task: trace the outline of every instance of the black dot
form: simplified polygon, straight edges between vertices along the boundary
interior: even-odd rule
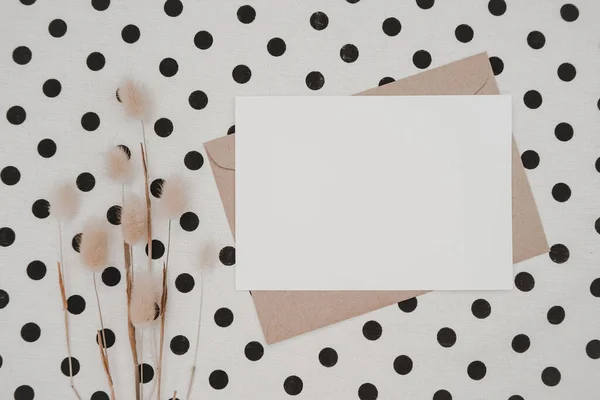
[[[398,306],[403,312],[408,313],[412,312],[417,308],[418,302],[416,297],[413,297],[398,303]]]
[[[545,41],[546,41],[545,37],[541,32],[537,31],[533,31],[528,34],[527,38],[527,42],[530,47],[534,49],[540,49],[545,45]]]
[[[13,106],[8,109],[8,110],[6,114],[6,117],[9,122],[14,125],[19,125],[23,123],[26,119],[26,113],[22,106]]]
[[[597,233],[600,234],[600,218],[598,218],[595,222],[594,227]]]
[[[84,311],[86,307],[86,303],[83,297],[79,295],[71,295],[67,300],[67,308],[70,313],[74,315],[76,315],[80,314]]]
[[[162,189],[165,182],[164,179],[156,179],[151,183],[150,187],[150,191],[152,195],[156,198],[160,198],[162,193]]]
[[[5,308],[8,304],[10,300],[10,296],[8,294],[5,290],[0,289],[0,309],[1,309]]]
[[[572,22],[578,19],[579,15],[579,11],[577,7],[575,5],[571,4],[566,4],[562,6],[560,10],[560,14],[563,19],[564,20],[568,22]]]
[[[273,56],[278,57],[284,54],[286,50],[286,44],[284,40],[278,37],[277,37],[270,39],[267,45],[267,49],[269,53]]]
[[[76,180],[76,184],[79,190],[83,192],[88,192],[92,190],[95,186],[95,179],[94,177],[91,173],[85,172],[79,175]]]
[[[359,387],[358,392],[358,396],[360,400],[376,400],[378,397],[378,391],[374,384],[368,383],[364,383]]]
[[[467,369],[467,372],[470,378],[474,380],[480,380],[484,378],[486,374],[487,369],[484,363],[480,361],[474,361],[469,364],[469,365]]]
[[[549,323],[553,325],[557,325],[563,322],[565,318],[565,311],[563,307],[559,306],[553,306],[548,310],[547,315],[547,319]]]
[[[338,359],[338,355],[336,351],[334,349],[327,347],[328,348],[323,348],[319,353],[318,357],[319,361],[323,366],[327,367],[331,367],[335,365],[337,363]]]
[[[21,175],[19,171],[16,167],[12,166],[7,166],[0,171],[0,181],[1,179],[4,184],[11,186],[16,184],[20,181]]]
[[[185,336],[181,335],[176,335],[178,336],[173,337],[170,342],[170,348],[173,353],[177,355],[182,355],[186,353],[189,349],[190,345],[189,341]]]
[[[302,379],[297,376],[293,375],[288,377],[284,380],[283,387],[286,393],[293,396],[300,394],[303,388],[303,383]]]
[[[382,25],[382,29],[385,34],[392,37],[398,35],[400,32],[402,27],[400,21],[397,19],[393,17],[388,17],[390,18],[385,19]]]
[[[176,60],[172,58],[166,58],[161,61],[161,62],[159,66],[159,70],[162,75],[166,77],[171,77],[175,75],[178,71],[178,64]]]
[[[179,0],[167,0],[164,5],[164,11],[168,16],[172,17],[176,17],[178,16],[182,13],[183,9],[183,5],[181,1]]]
[[[21,385],[15,390],[14,395],[14,400],[33,400],[35,395],[33,388],[27,385]]]
[[[44,278],[46,274],[47,270],[46,266],[43,262],[38,260],[34,260],[28,264],[27,270],[27,274],[31,280],[40,280]]]
[[[171,135],[173,131],[173,124],[171,120],[167,118],[160,118],[155,122],[154,126],[154,130],[156,134],[160,137],[165,138]]]
[[[357,60],[359,55],[359,51],[357,47],[355,45],[351,44],[345,44],[340,50],[340,56],[343,61],[347,63],[351,63]]]
[[[38,144],[37,148],[38,154],[44,158],[49,158],[55,155],[57,148],[56,143],[51,139],[47,138],[42,140],[38,143]]]
[[[428,9],[432,8],[435,2],[435,0],[416,0],[416,2],[419,8],[424,9]]]
[[[466,43],[470,42],[473,38],[474,34],[473,30],[470,26],[465,24],[460,24],[455,30],[455,36],[458,41],[462,43]]]
[[[142,365],[138,364],[138,373],[140,377],[141,378],[143,374],[143,382],[144,384],[149,382],[153,379],[154,375],[154,371],[153,367],[148,364],[144,363]]]
[[[233,125],[228,128],[227,135],[230,135],[235,133],[235,125]]]
[[[188,232],[192,232],[192,231],[196,230],[199,225],[199,219],[197,215],[195,213],[191,212],[185,212],[180,218],[180,224],[182,228],[183,229]]]
[[[558,67],[557,72],[558,76],[562,81],[569,82],[573,80],[575,78],[576,74],[576,70],[574,66],[572,64],[568,63],[563,63]]]
[[[25,65],[31,61],[32,57],[32,53],[30,49],[28,47],[24,46],[20,46],[16,48],[15,48],[12,55],[13,59],[14,62],[20,65]]]
[[[221,249],[219,253],[219,259],[221,263],[227,266],[231,266],[235,264],[236,257],[235,256],[235,248],[231,246],[226,246]]]
[[[379,81],[378,86],[382,86],[395,81],[395,79],[391,77],[384,77]]]
[[[595,167],[598,173],[599,171],[600,173],[600,158],[598,158],[595,163]]]
[[[83,128],[87,131],[92,131],[96,130],[99,126],[100,125],[100,121],[99,117],[96,113],[92,112],[87,112],[82,116],[81,120],[81,124]]]
[[[98,391],[94,393],[93,393],[90,399],[91,400],[109,400],[109,397],[107,393],[103,391]]]
[[[55,79],[48,79],[44,84],[42,87],[42,90],[46,96],[51,97],[55,97],[59,95],[62,88],[60,82]]]
[[[157,259],[161,258],[164,254],[165,250],[165,246],[164,245],[161,241],[155,239],[153,240],[152,241],[152,259]],[[148,255],[148,246],[146,243],[145,250],[146,255]]]
[[[359,2],[361,0],[346,0],[347,2],[351,4],[355,4]]]
[[[312,90],[317,90],[321,89],[324,85],[325,81],[324,77],[321,72],[317,71],[313,71],[309,73],[308,73],[305,79],[305,82],[308,88]]]
[[[573,128],[570,124],[565,122],[560,122],[562,123],[557,124],[554,131],[555,135],[557,139],[564,142],[568,141],[572,138],[574,134],[574,130]]]
[[[0,246],[5,247],[7,247],[13,244],[16,238],[15,232],[10,228],[6,227],[2,227],[1,229],[0,227]]]
[[[178,276],[175,281],[175,285],[178,291],[182,293],[188,293],[194,288],[195,284],[194,278],[189,274],[187,273],[183,273],[179,275]]]
[[[476,299],[472,304],[471,310],[474,316],[479,319],[484,319],[488,317],[491,313],[491,306],[487,300],[483,299]]]
[[[253,22],[256,16],[256,12],[252,6],[248,5],[244,5],[239,8],[237,12],[237,17],[239,21],[245,24],[249,24],[249,23]]]
[[[71,243],[72,244],[72,248],[78,253],[80,252],[80,246],[82,233],[79,233],[75,235],[74,236]]]
[[[553,367],[547,367],[542,371],[541,378],[544,384],[552,387],[558,385],[561,379],[561,374],[559,370],[557,368]]]
[[[528,108],[532,109],[536,109],[540,107],[542,103],[542,97],[540,93],[538,91],[534,90],[530,90],[525,93],[525,94],[523,98],[524,103]]]
[[[232,76],[235,82],[242,84],[247,83],[250,79],[252,74],[250,68],[245,65],[238,65],[233,69],[232,74]]]
[[[590,293],[595,297],[600,297],[600,278],[595,278],[590,285]]]
[[[504,0],[490,0],[488,4],[488,9],[491,14],[495,16],[500,16],[504,14],[506,12],[507,6]]]
[[[56,19],[52,21],[51,21],[48,28],[50,35],[56,38],[59,38],[65,35],[67,30],[67,25],[65,21],[61,19]]]
[[[33,203],[32,208],[32,212],[35,217],[41,219],[47,218],[49,215],[49,207],[50,205],[48,201],[44,199],[38,199]]]
[[[533,150],[527,150],[521,155],[521,159],[523,166],[527,169],[534,169],[539,165],[540,159],[540,158],[537,152]]]
[[[199,169],[203,166],[204,162],[204,158],[203,158],[202,154],[196,151],[190,151],[185,155],[184,159],[184,163],[186,167],[190,170],[194,170],[194,171]]]
[[[519,272],[515,277],[514,281],[516,288],[523,292],[528,292],[532,290],[535,286],[535,282],[534,278],[530,273],[526,272]]]
[[[406,375],[411,372],[411,371],[413,367],[413,362],[411,358],[405,355],[401,355],[397,357],[396,357],[393,363],[393,367],[396,373],[400,374],[401,375]]]
[[[136,25],[130,24],[129,24],[122,29],[121,36],[124,41],[129,44],[130,44],[134,43],[138,41],[140,37],[140,30]]]
[[[0,369],[2,367],[3,363],[3,359],[1,355],[0,356]]]
[[[234,317],[234,316],[232,312],[229,308],[224,307],[217,310],[214,315],[214,320],[216,324],[220,327],[227,327],[231,325],[233,321]]]
[[[191,107],[197,110],[201,110],[205,108],[207,106],[208,102],[208,97],[203,91],[197,90],[190,94],[188,101]]]
[[[417,68],[421,69],[425,69],[430,66],[432,59],[430,53],[424,50],[418,50],[420,51],[415,52],[413,56],[413,63]]]
[[[226,372],[222,370],[214,370],[209,376],[209,383],[212,388],[219,390],[224,389],[227,385],[229,381],[228,376]]]
[[[28,6],[33,4],[37,1],[35,0],[20,0],[20,1],[23,5],[27,5]]]
[[[109,223],[113,225],[120,225],[121,221],[121,214],[122,210],[121,206],[117,205],[113,205],[107,210],[106,217]]]
[[[594,339],[596,340],[591,340],[586,346],[586,354],[592,359],[599,359],[600,357],[600,340]]]
[[[34,342],[38,340],[41,334],[41,330],[39,326],[33,322],[29,322],[24,325],[23,326],[20,333],[23,340],[30,343]]]
[[[328,16],[323,12],[319,11],[314,13],[313,13],[310,18],[310,24],[315,30],[319,31],[323,30],[328,26],[329,20]]]
[[[489,58],[489,59],[494,75],[496,76],[502,73],[504,69],[504,65],[503,60],[496,56],[493,56]]]
[[[213,43],[213,37],[209,32],[205,31],[198,31],[194,37],[194,43],[197,48],[203,50],[205,50],[211,47]]]
[[[105,330],[98,330],[96,336],[95,335],[96,344],[101,344],[103,348],[104,346],[104,340],[106,343],[106,347],[104,348],[109,348],[113,346],[115,344],[116,338],[114,333],[111,329],[105,328],[103,329]]]
[[[432,400],[452,400],[452,395],[446,390],[442,389],[435,392],[432,398]]]
[[[518,395],[513,395],[509,397],[508,400],[524,400],[524,398],[522,396]]]
[[[96,52],[92,52],[87,58],[86,62],[89,69],[93,71],[98,71],[100,70],[104,67],[105,63],[105,58],[102,53]]]
[[[94,9],[95,9],[98,11],[102,11],[106,10],[109,6],[110,4],[110,0],[92,0],[91,2]]]
[[[456,342],[457,338],[456,334],[454,330],[448,327],[444,327],[439,330],[437,334],[437,340],[439,344],[443,347],[448,348],[453,346]]]
[[[244,353],[247,359],[251,361],[257,361],[261,359],[264,354],[264,347],[260,343],[256,341],[252,341],[247,344],[244,349]]]
[[[569,186],[567,184],[563,183],[558,183],[553,186],[552,191],[552,196],[556,201],[561,202],[566,202],[571,196],[571,190]]]
[[[116,268],[111,266],[104,269],[101,276],[103,282],[106,286],[113,287],[119,284],[119,283],[121,279],[121,275],[120,271]]]
[[[376,340],[380,338],[382,334],[382,326],[377,322],[373,320],[370,320],[363,325],[362,332],[365,338],[372,341]]]
[[[530,340],[528,336],[524,334],[517,334],[513,339],[511,345],[514,351],[518,353],[523,353],[529,349],[530,345]]]

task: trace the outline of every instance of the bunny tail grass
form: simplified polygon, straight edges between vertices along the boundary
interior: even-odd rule
[[[169,219],[178,218],[186,211],[188,199],[185,182],[180,176],[173,176],[166,180],[162,187],[160,201],[165,213]]]
[[[158,283],[150,273],[146,271],[138,271],[134,280],[131,295],[131,319],[136,329],[140,329],[148,327],[154,323],[159,318],[161,309],[160,310],[161,298]]]
[[[60,221],[65,221],[72,220],[77,213],[79,205],[79,198],[77,193],[73,186],[67,183],[64,183],[56,187],[50,197],[49,213]]]
[[[140,86],[135,84],[132,80],[127,80],[117,89],[118,98],[122,104],[126,114],[133,119],[142,120],[147,116],[149,109],[150,101],[145,89]]]
[[[72,373],[73,369],[72,366],[72,362],[70,340],[70,333],[68,317],[68,306],[65,288],[63,280],[62,267],[60,262],[57,262],[58,272],[58,280],[62,303],[63,308],[65,331],[67,351],[69,362],[69,372],[70,386],[78,400],[81,400],[81,397],[78,392],[75,386],[73,377]]]
[[[122,183],[129,183],[133,175],[133,171],[132,164],[130,160],[131,155],[127,153],[125,146],[116,146],[108,152],[106,164],[109,178],[116,182]]]
[[[80,253],[83,265],[93,272],[100,272],[108,265],[108,233],[101,220],[93,218],[86,222],[82,233],[80,247]]]
[[[121,214],[121,224],[124,241],[130,245],[134,245],[147,237],[146,205],[141,197],[134,194],[129,194],[127,200],[123,206]]]

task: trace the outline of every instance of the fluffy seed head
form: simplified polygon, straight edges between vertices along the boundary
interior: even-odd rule
[[[124,241],[131,245],[134,245],[147,237],[147,226],[146,221],[147,213],[145,201],[139,196],[135,194],[129,194],[126,198],[124,206],[121,213],[121,223]]]
[[[159,282],[148,272],[144,271],[136,271],[131,296],[131,319],[136,328],[144,328],[149,326],[155,322],[160,317],[160,303],[161,303]]]
[[[128,183],[132,177],[132,164],[130,160],[130,152],[128,153],[128,149],[124,146],[120,145],[113,148],[108,152],[107,161],[107,167],[109,178],[120,183]]]
[[[187,195],[186,186],[182,178],[177,176],[173,176],[164,182],[160,199],[160,203],[165,213],[169,219],[179,218],[186,210],[188,200]]]
[[[55,188],[50,200],[50,213],[59,220],[71,220],[76,214],[78,210],[79,202],[78,194],[72,185],[64,183]]]
[[[93,272],[100,272],[108,266],[108,234],[103,222],[99,219],[93,217],[86,222],[81,236],[80,249],[80,253],[84,266]]]
[[[127,115],[132,118],[138,120],[142,120],[147,116],[149,105],[149,99],[144,89],[137,85],[132,80],[127,80],[117,91],[117,97],[121,102]]]

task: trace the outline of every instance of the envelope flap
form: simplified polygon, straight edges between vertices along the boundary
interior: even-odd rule
[[[235,134],[231,134],[205,143],[204,145],[207,151],[208,156],[212,159],[212,161],[220,167],[226,169],[235,170]]]
[[[471,95],[476,94],[485,87],[490,77],[491,70],[487,53],[481,53],[474,56],[463,59],[459,61],[426,71],[416,75],[359,93],[359,95]]]

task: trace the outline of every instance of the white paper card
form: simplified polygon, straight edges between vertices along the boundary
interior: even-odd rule
[[[492,290],[512,288],[511,142],[511,98],[507,96],[359,96],[355,97],[237,97],[236,103],[236,289],[241,290]]]

